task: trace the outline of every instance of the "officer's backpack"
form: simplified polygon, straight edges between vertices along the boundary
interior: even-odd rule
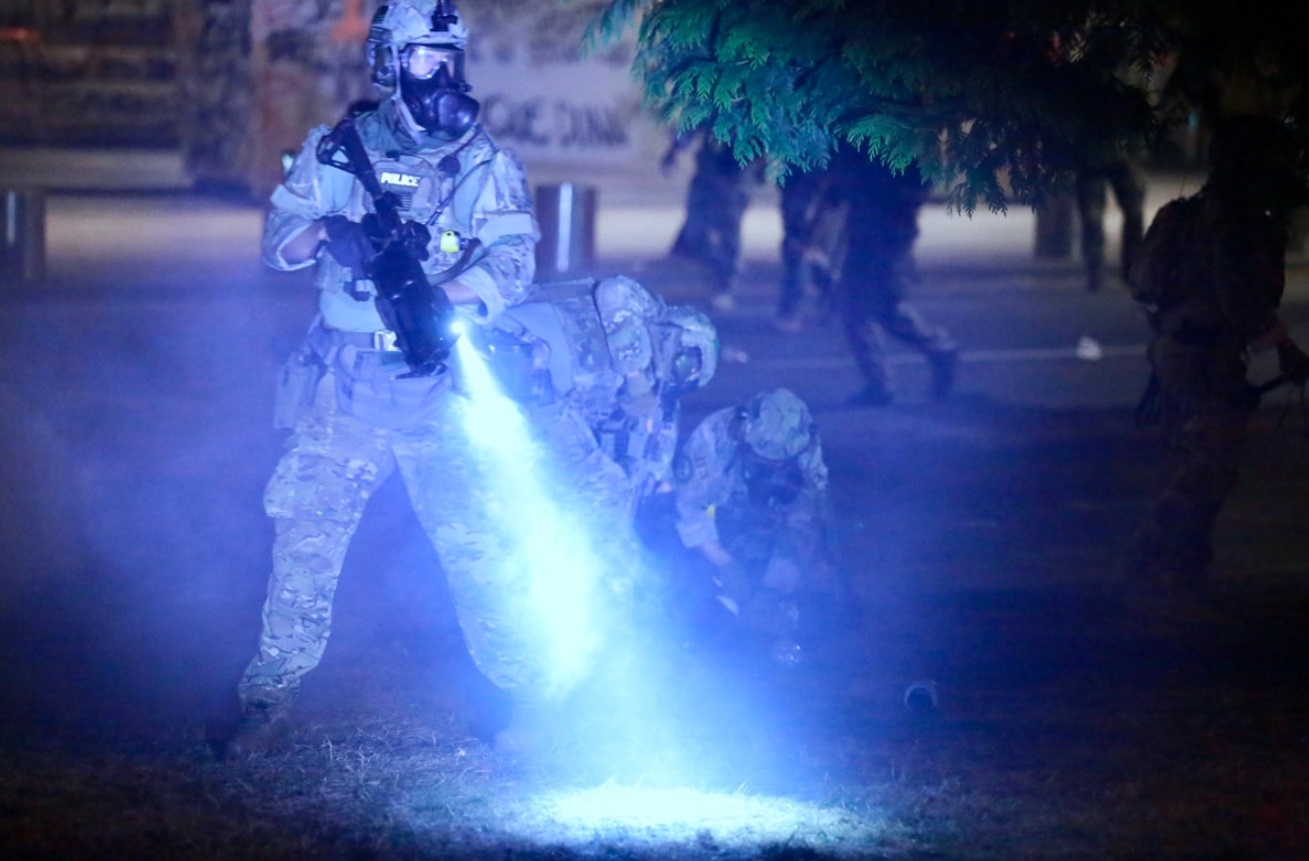
[[[1204,267],[1196,265],[1205,259],[1209,232],[1204,215],[1205,203],[1203,196],[1196,195],[1169,202],[1159,210],[1146,233],[1128,277],[1128,287],[1135,301],[1154,308],[1167,308],[1189,298],[1204,287],[1200,276]]]

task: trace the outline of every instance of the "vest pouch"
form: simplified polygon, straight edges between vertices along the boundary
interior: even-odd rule
[[[292,430],[310,410],[319,384],[326,371],[326,367],[317,353],[306,343],[301,346],[288,358],[279,371],[275,390],[273,414],[273,427],[280,430]]]
[[[443,398],[449,396],[446,372],[434,376],[401,377],[410,371],[400,352],[361,350],[347,344],[338,351],[333,363],[338,405],[343,413],[373,426],[388,429],[401,429],[423,424],[433,420],[440,410]]]

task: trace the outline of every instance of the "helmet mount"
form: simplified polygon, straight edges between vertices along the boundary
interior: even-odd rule
[[[453,0],[400,0],[379,7],[372,21],[367,47],[374,85],[391,91],[391,97],[415,129],[453,139],[463,136],[476,122],[481,105],[467,94],[472,88],[464,78],[463,55],[469,36]],[[446,68],[433,75],[411,75],[402,54],[410,45],[443,49],[454,54]]]

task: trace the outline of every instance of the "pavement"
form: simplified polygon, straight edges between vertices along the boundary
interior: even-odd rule
[[[49,215],[47,242],[47,282],[52,286],[85,285],[120,265],[144,274],[143,284],[155,284],[149,273],[183,255],[192,276],[225,275],[227,265],[249,257],[261,227],[262,205],[257,201],[194,192],[179,152],[167,150],[30,148],[0,147],[0,188],[41,189]],[[655,165],[634,170],[603,164],[581,171],[573,164],[541,162],[526,165],[534,189],[569,182],[596,190],[597,205],[591,259],[574,258],[572,273],[621,271],[639,273],[661,266],[681,224],[689,163],[664,176]],[[923,208],[916,254],[924,275],[950,270],[1021,274],[1032,282],[1062,283],[1076,259],[1040,259],[1034,256],[1036,221],[1032,209],[1017,206],[1004,213],[981,211],[968,215],[952,212],[939,202]],[[743,223],[742,260],[747,272],[742,287],[746,305],[775,291],[777,258],[782,232],[775,188],[757,186]],[[1148,182],[1147,218],[1164,202],[1197,189],[1203,177],[1193,170],[1152,172]],[[1115,236],[1122,220],[1111,200],[1106,217],[1106,235]],[[671,288],[693,299],[698,284]],[[1295,249],[1296,260],[1304,258],[1304,248]]]
[[[742,288],[733,314],[713,313],[725,350],[718,379],[687,402],[690,420],[766,386],[786,385],[802,393],[819,419],[849,537],[857,551],[881,561],[877,581],[886,589],[1018,588],[1035,584],[1088,583],[1109,576],[1121,535],[1150,502],[1161,467],[1160,450],[1135,437],[1130,415],[1145,377],[1143,321],[1118,284],[1092,296],[1083,289],[1077,259],[1036,259],[1031,210],[963,216],[932,204],[922,211],[917,256],[923,280],[911,298],[923,315],[950,328],[963,347],[959,387],[947,405],[928,401],[922,358],[893,345],[889,355],[902,387],[896,406],[884,411],[848,410],[843,399],[860,384],[837,328],[829,322],[789,338],[771,330],[781,232],[774,194],[762,188],[744,220]],[[10,396],[9,455],[32,462],[14,429],[45,458],[57,456],[37,427],[78,442],[62,454],[77,463],[85,498],[70,502],[52,489],[7,492],[14,513],[51,524],[51,511],[80,510],[114,494],[113,484],[141,471],[186,484],[220,463],[259,486],[277,448],[262,419],[268,382],[313,311],[306,273],[272,273],[257,261],[263,208],[254,202],[192,192],[174,152],[0,149],[0,185],[47,186],[46,277],[41,283],[0,285],[10,315],[8,364],[23,377]],[[708,305],[704,274],[666,258],[681,220],[686,173],[665,177],[649,172],[598,171],[577,180],[595,186],[599,199],[594,258],[556,277],[622,273],[641,280],[671,301]],[[1224,527],[1220,563],[1233,576],[1250,577],[1250,558],[1284,582],[1300,575],[1309,541],[1285,537],[1309,499],[1309,472],[1298,436],[1263,437],[1248,476]],[[1309,277],[1297,256],[1285,307],[1293,331],[1309,331]],[[1148,210],[1199,186],[1197,176],[1160,172],[1151,177]],[[71,363],[63,375],[19,355],[17,345],[35,339],[37,353]],[[538,186],[567,179],[562,165],[526,165]],[[23,536],[29,554],[69,550],[53,526],[53,541]],[[115,414],[123,405],[152,419],[143,426]],[[175,446],[188,433],[209,460]],[[263,452],[263,457],[235,465],[233,449]],[[1065,535],[1049,542],[1032,532],[1036,523]],[[158,391],[137,375],[168,375]],[[1112,239],[1120,222],[1111,207],[1105,231]],[[1295,412],[1277,427],[1304,428]],[[1276,370],[1258,362],[1252,375],[1260,379]],[[116,443],[90,430],[117,428]],[[188,384],[211,400],[207,405],[188,395]],[[115,399],[109,387],[125,380],[128,387]],[[177,416],[159,415],[165,401]]]

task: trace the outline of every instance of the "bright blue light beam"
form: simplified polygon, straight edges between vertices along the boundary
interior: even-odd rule
[[[503,817],[505,830],[543,845],[605,843],[639,852],[643,848],[665,848],[667,857],[702,854],[704,842],[709,838],[722,852],[757,852],[761,846],[782,845],[794,850],[808,849],[828,857],[854,857],[873,846],[888,832],[886,816],[875,810],[821,805],[779,797],[737,793],[716,793],[689,789],[665,790],[609,784],[587,790],[560,790],[532,795]]]
[[[509,563],[526,566],[531,572],[529,601],[549,653],[544,665],[550,673],[548,694],[563,694],[585,676],[600,645],[592,615],[593,597],[602,568],[589,533],[575,512],[565,510],[558,502],[558,467],[534,437],[528,420],[515,402],[504,396],[485,361],[466,337],[460,337],[454,346],[467,396],[464,411],[465,428],[471,441],[487,453],[494,490],[504,506],[502,521],[516,558]]]

